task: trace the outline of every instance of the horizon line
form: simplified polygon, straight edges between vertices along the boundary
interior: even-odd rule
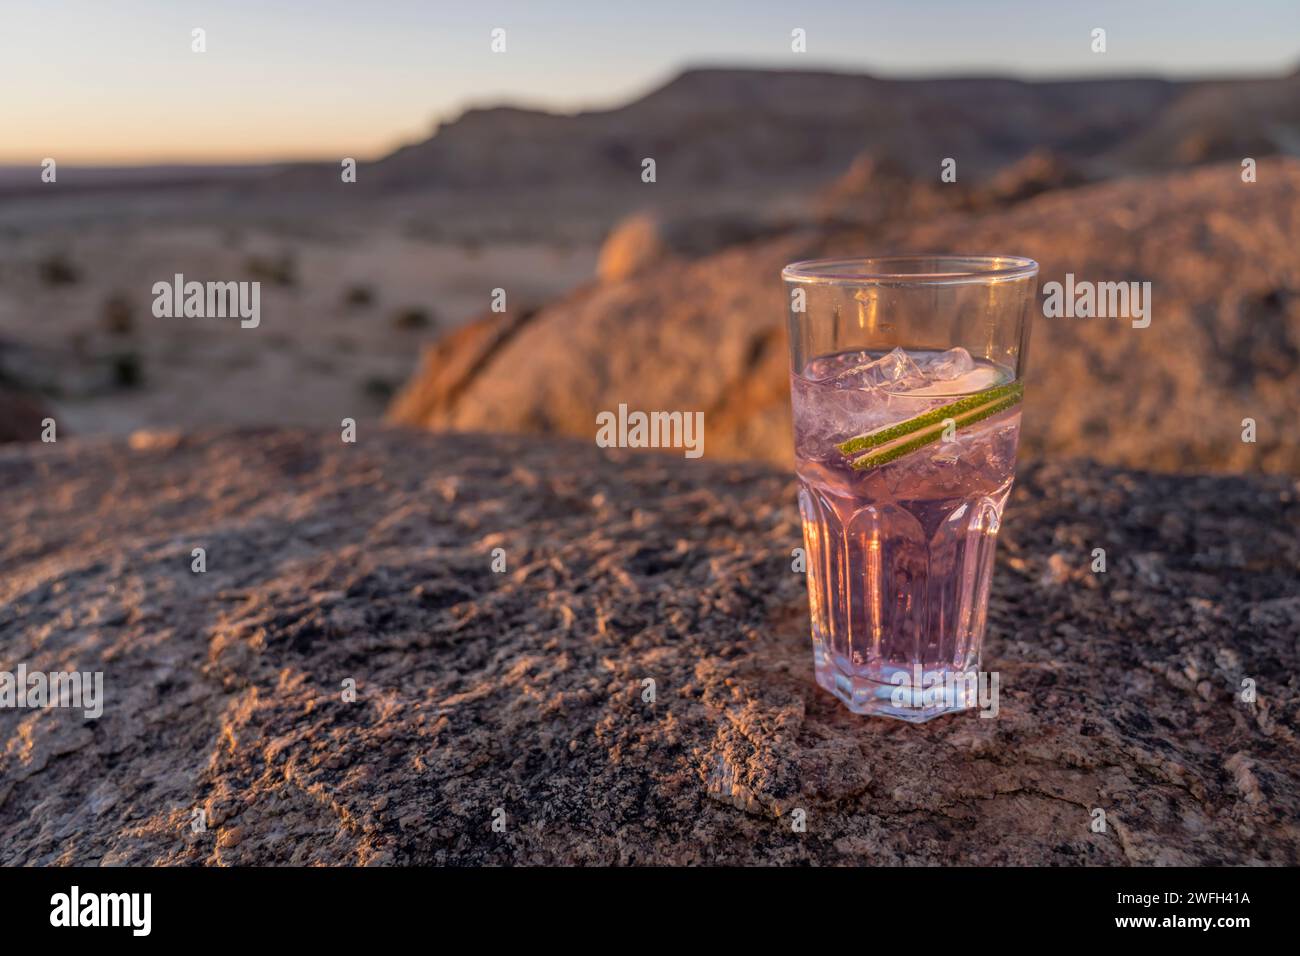
[[[1101,72],[1031,74],[962,67],[922,73],[878,73],[849,65],[828,64],[798,69],[736,63],[689,62],[668,72],[665,78],[647,85],[641,92],[604,103],[592,102],[571,107],[529,103],[525,97],[482,102],[468,100],[455,110],[433,118],[428,135],[415,139],[396,139],[374,155],[352,155],[360,163],[378,162],[405,148],[434,139],[443,128],[473,113],[509,110],[563,117],[608,113],[629,107],[692,73],[754,73],[856,77],[884,82],[908,83],[999,80],[1030,85],[1046,85],[1064,83],[1116,83],[1140,81],[1188,85],[1207,83],[1256,82],[1300,77],[1300,59],[1295,60],[1290,70],[1284,66],[1275,71],[1224,71],[1209,73],[1134,72],[1111,75]],[[206,158],[159,154],[137,158],[96,157],[60,165],[65,168],[86,171],[171,168],[181,170],[252,169],[324,163],[341,159],[337,153],[313,152],[298,156],[211,156]],[[0,155],[0,173],[39,168],[45,157],[23,160]]]

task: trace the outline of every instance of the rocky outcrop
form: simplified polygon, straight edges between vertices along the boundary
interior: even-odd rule
[[[1292,864],[1300,863],[1300,691],[1296,683],[1300,511],[1295,484],[1283,478],[1166,478],[1081,463],[1025,468],[1008,509],[993,587],[984,667],[1001,674],[998,716],[957,715],[918,726],[855,717],[813,684],[803,580],[790,566],[800,535],[791,478],[779,470],[654,454],[602,453],[584,441],[363,431],[354,446],[329,435],[268,431],[201,435],[137,434],[129,443],[64,441],[0,449],[0,669],[102,671],[103,714],[0,708],[0,864],[818,863],[823,864]],[[1090,571],[1096,547],[1106,549],[1106,573]],[[206,572],[192,571],[196,547],[206,549]]]
[[[394,399],[387,415],[395,421],[413,420],[446,415],[455,407],[463,392],[491,362],[498,351],[508,343],[518,330],[534,316],[535,310],[524,309],[502,313],[488,312],[456,329],[425,350],[420,365],[420,371]],[[539,430],[544,430],[544,422],[534,422]]]
[[[761,217],[720,213],[673,214],[640,212],[628,216],[618,222],[602,244],[598,258],[597,277],[603,281],[618,281],[645,271],[652,266],[674,259],[690,259],[706,255],[725,248],[775,236],[791,230],[791,225],[779,219],[766,221]]]
[[[642,213],[632,215],[620,221],[602,243],[597,263],[597,277],[603,281],[616,281],[627,278],[672,255],[663,234],[659,220],[651,215]]]
[[[967,194],[966,186],[940,182],[938,164],[923,178],[909,173],[905,165],[888,149],[875,147],[857,156],[845,172],[819,191],[815,203],[820,218],[828,223],[845,222],[875,227],[909,216],[926,216],[949,212],[959,206]]]
[[[963,176],[948,180],[941,179],[939,166],[922,176],[912,176],[887,148],[875,147],[859,155],[845,172],[818,193],[816,207],[823,226],[856,225],[877,231],[906,220],[918,220],[962,211],[982,212],[1014,204],[1052,190],[1076,188],[1087,183],[1087,178],[1077,165],[1057,152],[1040,147],[988,177],[970,179]],[[951,171],[955,177],[960,169],[954,165]]]
[[[804,229],[687,262],[672,258],[621,280],[588,285],[547,306],[513,330],[458,388],[455,397],[434,406],[406,400],[394,412],[395,420],[437,429],[547,430],[590,437],[598,414],[618,407],[705,412],[708,454],[788,463],[791,451],[784,327],[788,305],[778,273],[784,264],[802,258],[929,251],[1028,255],[1042,263],[1040,282],[1150,282],[1150,325],[1140,329],[1124,318],[1034,318],[1022,442],[1030,454],[1084,455],[1115,464],[1171,470],[1223,469],[1300,472],[1300,444],[1294,441],[1295,394],[1300,394],[1300,259],[1293,254],[1300,231],[1300,160],[1262,161],[1257,182],[1243,183],[1237,163],[1048,192],[1004,208],[895,222],[873,228]],[[407,390],[416,395],[446,358],[429,359]],[[1243,441],[1247,418],[1254,423],[1254,442]]]
[[[975,210],[1013,204],[1053,190],[1072,189],[1086,184],[1087,176],[1063,154],[1046,149],[1036,149],[1022,159],[995,174],[988,182],[979,186],[967,206]]]

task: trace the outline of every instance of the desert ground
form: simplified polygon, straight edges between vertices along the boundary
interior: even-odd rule
[[[529,241],[485,243],[428,236],[398,214],[316,210],[304,199],[295,215],[238,208],[207,219],[199,196],[190,208],[153,213],[148,196],[126,197],[106,219],[93,198],[76,197],[51,209],[5,209],[0,219],[0,371],[40,395],[68,434],[126,434],[138,428],[190,428],[206,424],[336,425],[344,417],[374,422],[413,369],[422,344],[489,307],[493,288],[504,287],[520,302],[542,303],[590,277],[597,252],[589,245]],[[256,328],[241,328],[238,319],[155,318],[152,286],[179,273],[192,280],[260,280],[262,320]]]

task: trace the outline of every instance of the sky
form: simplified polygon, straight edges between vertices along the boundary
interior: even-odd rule
[[[561,110],[615,106],[666,81],[682,68],[696,65],[864,71],[883,76],[992,73],[1025,77],[1155,75],[1175,77],[1278,74],[1300,66],[1300,0],[1101,0],[1089,3],[997,0],[851,0],[803,3],[768,0],[528,0],[517,2],[418,0],[0,0],[0,164],[38,164],[47,156],[69,165],[171,162],[256,162],[298,159],[375,158],[406,142],[418,141],[468,107],[507,103]],[[1092,29],[1106,29],[1107,52],[1092,53]],[[806,53],[791,52],[791,30],[806,30]],[[493,29],[505,29],[505,53],[491,52]],[[205,30],[206,53],[191,51],[193,29]]]

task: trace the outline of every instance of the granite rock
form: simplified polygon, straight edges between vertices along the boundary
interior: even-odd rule
[[[779,277],[782,266],[798,259],[917,252],[1026,255],[1041,262],[1040,289],[1049,282],[1150,283],[1146,327],[1135,317],[1034,317],[1021,447],[1034,456],[1084,456],[1110,464],[1163,470],[1300,472],[1300,444],[1294,440],[1295,397],[1300,391],[1300,258],[1294,254],[1300,230],[1300,159],[1261,161],[1257,182],[1243,183],[1238,163],[1046,191],[1018,203],[1013,198],[1068,174],[1040,156],[997,187],[1011,205],[919,218],[907,216],[876,227],[806,228],[687,261],[669,259],[617,280],[584,285],[514,324],[471,364],[444,348],[431,351],[390,410],[392,421],[436,429],[558,432],[591,438],[598,414],[625,403],[632,409],[704,411],[708,453],[789,466],[791,451],[786,325],[789,299]],[[449,390],[438,385],[446,363],[473,367]]]
[[[1164,477],[1082,463],[1025,466],[1005,517],[983,668],[1001,674],[998,716],[954,715],[917,726],[854,716],[813,684],[803,577],[790,568],[800,536],[792,477],[773,467],[595,448],[570,439],[364,431],[353,446],[334,434],[270,431],[135,434],[129,442],[74,440],[0,448],[0,669],[102,671],[106,698],[98,720],[71,710],[0,709],[0,864],[1056,864],[1300,864],[1300,648],[1300,506],[1294,481],[1280,477]],[[1108,556],[1104,575],[1089,570],[1097,546]],[[191,570],[197,547],[206,549],[206,572]],[[1107,830],[1090,828],[1099,808]]]

